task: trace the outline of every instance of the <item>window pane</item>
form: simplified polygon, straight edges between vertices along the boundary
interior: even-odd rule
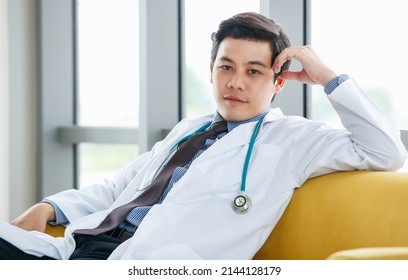
[[[359,85],[384,112],[397,124],[400,129],[408,129],[408,116],[406,109],[408,102],[408,94],[406,94],[406,72],[405,67],[408,63],[408,36],[405,30],[408,23],[403,1],[393,0],[371,2],[347,0],[339,1],[334,10],[332,1],[320,0],[312,0],[311,5],[311,28],[311,38],[313,46],[324,61],[338,73],[346,73],[357,81]],[[328,121],[340,126],[338,117],[327,103],[321,87],[313,87],[311,117],[317,120]]]
[[[186,71],[184,79],[185,81],[184,106],[184,113],[186,117],[190,117],[200,115],[206,113],[213,113],[216,107],[213,100],[212,89],[210,81],[210,54],[212,42],[210,37],[212,33],[216,31],[220,22],[221,21],[241,12],[246,12],[250,11],[259,12],[260,8],[260,0],[208,0],[204,1],[188,0],[184,0],[185,5],[184,8],[185,12],[184,39],[185,44],[184,48],[185,66]]]
[[[78,60],[78,125],[97,126],[138,126],[139,120],[139,12],[138,1],[132,0],[78,0],[78,40],[77,44]]]
[[[77,124],[84,126],[129,126],[138,127],[139,123],[139,1],[133,0],[77,0],[77,78],[78,82],[77,111]],[[79,186],[85,186],[113,176],[125,163],[135,158],[138,153],[138,145],[116,145],[80,144],[78,150],[79,178]]]
[[[357,81],[359,85],[368,95],[389,117],[401,130],[408,130],[408,116],[406,109],[408,102],[408,96],[406,92],[406,72],[405,67],[408,63],[408,36],[404,28],[408,23],[403,1],[394,0],[380,1],[372,1],[368,4],[364,1],[343,0],[337,4],[334,13],[332,1],[314,0],[311,3],[311,36],[312,44],[322,59],[338,73],[346,73]],[[321,87],[313,86],[312,91],[311,119],[328,122],[337,127],[341,127],[340,121],[336,114],[329,104]],[[408,173],[408,160],[400,171]]]
[[[117,172],[123,167],[125,163],[129,162],[135,159],[139,153],[137,145],[125,145],[121,144],[113,145],[91,144],[79,144],[79,151],[80,156],[79,165],[79,174],[80,187],[84,187],[96,183],[100,182],[105,179],[113,179]]]

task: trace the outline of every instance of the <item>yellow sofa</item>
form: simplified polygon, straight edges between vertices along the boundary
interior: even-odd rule
[[[256,255],[254,259],[310,259],[314,260],[325,259],[408,259],[408,173],[351,171],[353,172],[338,172],[310,179],[300,188],[296,190],[292,199],[284,214],[264,245]],[[61,227],[53,227],[49,226],[46,231],[55,236],[62,236]]]
[[[339,172],[310,179],[300,188],[296,190],[294,195],[288,207],[267,241],[255,257],[255,259],[396,259],[408,259],[408,173],[351,171],[353,172]]]

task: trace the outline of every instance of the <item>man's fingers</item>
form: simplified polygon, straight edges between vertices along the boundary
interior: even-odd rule
[[[286,80],[297,80],[297,82],[300,78],[301,72],[291,71],[284,71],[281,73],[281,77]]]
[[[302,47],[289,47],[285,49],[276,57],[273,65],[272,68],[275,73],[279,73],[281,70],[281,68],[285,62],[294,58],[296,58],[297,53],[301,50],[300,49],[304,47],[305,46],[300,46]]]
[[[313,81],[305,70],[301,70],[303,71],[283,71],[280,76],[286,80],[294,80],[303,83],[310,84],[314,84],[314,82]]]

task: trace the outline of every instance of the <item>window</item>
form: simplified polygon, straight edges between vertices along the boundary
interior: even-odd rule
[[[407,37],[404,26],[408,24],[401,2],[396,0],[378,1],[371,3],[368,7],[366,2],[347,0],[336,5],[336,13],[333,12],[332,3],[322,0],[313,0],[311,8],[312,29],[311,36],[312,44],[321,57],[336,71],[340,73],[347,73],[355,79],[362,88],[382,110],[386,112],[395,123],[402,129],[408,129],[408,116],[406,112],[406,104],[408,104],[408,95],[404,93],[406,89],[405,81],[406,71],[401,71],[402,67],[408,64],[408,55],[405,51],[408,47]],[[332,112],[318,110],[327,107],[320,105],[323,99],[320,94],[313,94],[312,118],[322,120],[332,119]]]
[[[260,12],[260,0],[208,0],[204,1],[184,0],[184,14],[185,18],[184,25],[184,40],[185,78],[184,87],[185,91],[184,96],[183,112],[185,117],[191,117],[208,113],[213,113],[215,110],[215,104],[213,100],[212,89],[210,81],[210,53],[212,42],[210,37],[212,33],[216,31],[220,22],[221,21],[241,12],[247,12],[251,11]]]
[[[368,95],[390,118],[401,130],[408,130],[408,115],[406,109],[408,102],[408,97],[406,93],[406,72],[404,68],[408,63],[408,55],[406,51],[408,44],[405,28],[408,23],[408,19],[405,15],[402,1],[393,0],[369,2],[347,0],[339,2],[334,10],[332,1],[315,0],[311,2],[311,42],[320,57],[338,73],[346,73],[353,78]],[[322,87],[312,87],[311,101],[311,118],[317,120],[328,122],[336,126],[341,126],[339,119],[329,104],[322,91]],[[403,170],[408,170],[407,164]]]
[[[81,126],[128,127],[139,127],[139,2],[134,0],[77,0],[77,125]],[[127,162],[135,158],[138,153],[138,145],[108,144],[78,144],[79,186],[85,186],[111,176]]]
[[[164,131],[174,126],[179,118],[179,71],[177,71],[179,58],[179,0],[68,0],[64,1],[42,0],[39,6],[39,28],[41,35],[39,39],[40,104],[39,117],[39,144],[38,183],[40,187],[39,198],[77,186],[84,186],[109,178],[140,153],[150,150],[154,143],[162,139]],[[162,32],[165,25],[167,32]]]

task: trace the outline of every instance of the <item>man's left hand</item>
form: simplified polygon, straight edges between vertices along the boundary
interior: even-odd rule
[[[286,61],[294,59],[300,62],[303,68],[301,71],[292,71],[286,70],[281,73],[282,78],[289,80],[295,80],[303,83],[310,84],[319,84],[323,86],[326,86],[328,82],[337,76],[337,74],[324,64],[322,60],[317,56],[312,47],[308,46],[299,46],[297,47],[289,47],[283,50],[275,59],[274,64],[271,66],[275,73],[279,72],[282,66]]]

